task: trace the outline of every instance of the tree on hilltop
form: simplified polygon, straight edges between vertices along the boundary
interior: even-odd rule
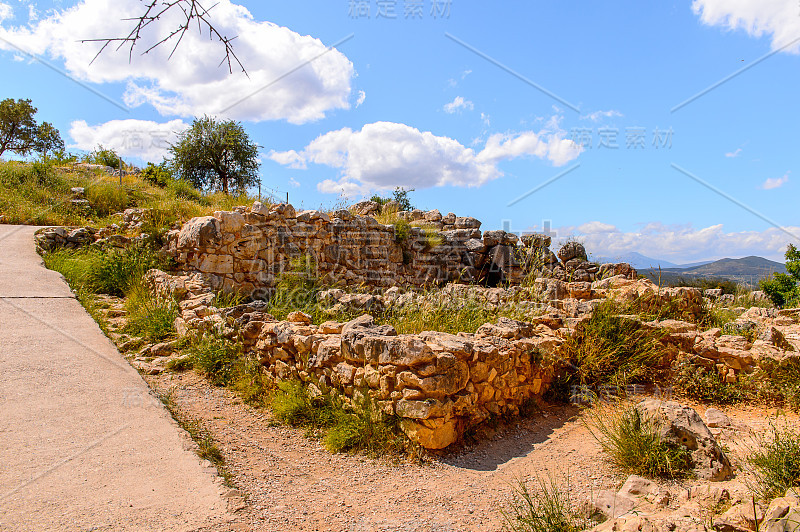
[[[170,147],[171,158],[170,165],[177,177],[192,184],[195,188],[211,190],[218,189],[228,194],[231,188],[242,193],[247,187],[257,185],[259,166],[258,145],[252,142],[241,124],[232,120],[219,120],[207,116],[194,120],[191,126],[180,134],[177,142]]]
[[[37,123],[34,116],[37,112],[37,108],[33,107],[30,99],[21,99],[17,100],[9,98],[0,101],[0,156],[7,151],[15,153],[24,157],[33,151],[45,155],[50,152],[64,150],[64,144],[57,129],[47,122]]]

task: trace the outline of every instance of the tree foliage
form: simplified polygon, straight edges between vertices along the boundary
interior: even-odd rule
[[[63,151],[64,144],[57,129],[47,122],[37,123],[34,116],[37,112],[37,108],[33,107],[30,99],[21,99],[17,100],[9,98],[0,101],[0,156],[7,151],[26,157],[30,152],[35,152],[45,155],[50,152]]]
[[[786,262],[785,264],[788,274],[778,273],[774,273],[769,279],[765,279],[760,282],[760,287],[770,298],[776,306],[782,307],[800,304],[800,286],[797,285],[800,281],[800,252],[793,244],[789,244],[785,256]]]
[[[190,183],[198,189],[220,189],[227,194],[232,189],[243,192],[247,187],[257,184],[259,165],[258,146],[252,142],[240,123],[230,120],[220,120],[206,116],[194,120],[191,126],[180,134],[178,141],[169,148],[172,156],[170,164],[176,176]]]

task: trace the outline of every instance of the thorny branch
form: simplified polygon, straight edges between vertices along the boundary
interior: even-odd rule
[[[234,62],[247,75],[246,70],[233,49],[232,41],[237,37],[230,38],[220,33],[212,23],[209,13],[217,4],[207,8],[203,7],[198,0],[141,0],[145,5],[145,11],[141,16],[125,20],[135,21],[135,25],[128,35],[124,37],[93,39],[85,39],[80,42],[100,42],[105,43],[92,60],[92,64],[112,43],[118,43],[117,51],[127,45],[129,49],[129,62],[132,58],[134,49],[139,42],[145,29],[158,20],[170,10],[182,12],[182,22],[164,37],[144,51],[142,55],[146,54],[157,47],[170,41],[175,41],[169,57],[171,59],[193,21],[197,24],[198,32],[202,35],[204,28],[208,30],[210,40],[217,39],[225,47],[225,57],[221,60],[220,65],[227,63],[230,73],[233,73],[232,66]]]

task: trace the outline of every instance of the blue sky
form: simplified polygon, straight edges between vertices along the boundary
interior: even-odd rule
[[[0,96],[33,99],[39,119],[54,122],[74,152],[100,144],[116,148],[134,162],[159,161],[169,140],[195,116],[210,114],[240,120],[262,149],[262,184],[286,194],[297,207],[326,208],[351,200],[403,186],[416,188],[411,197],[417,207],[479,217],[486,229],[506,227],[519,231],[550,227],[559,240],[576,234],[594,256],[613,257],[632,251],[678,263],[754,254],[780,260],[787,243],[800,241],[800,215],[797,208],[797,148],[800,6],[787,1],[759,0],[642,3],[638,2],[438,1],[366,1],[220,2],[210,14],[227,36],[239,35],[233,43],[250,77],[219,67],[220,45],[190,34],[170,61],[166,47],[146,55],[107,52],[90,65],[97,46],[76,41],[126,33],[131,23],[118,20],[141,10],[139,0],[94,0],[47,2],[0,0]],[[173,27],[166,19],[145,37],[145,43]]]

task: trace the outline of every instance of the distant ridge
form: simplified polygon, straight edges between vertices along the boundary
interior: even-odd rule
[[[755,286],[759,280],[769,276],[773,273],[786,273],[786,269],[784,264],[756,256],[750,256],[737,259],[726,258],[711,262],[680,267],[662,268],[660,272],[658,268],[639,269],[641,273],[655,279],[660,274],[661,282],[672,283],[681,278],[687,279],[700,278],[713,278],[726,279],[750,286]]]

